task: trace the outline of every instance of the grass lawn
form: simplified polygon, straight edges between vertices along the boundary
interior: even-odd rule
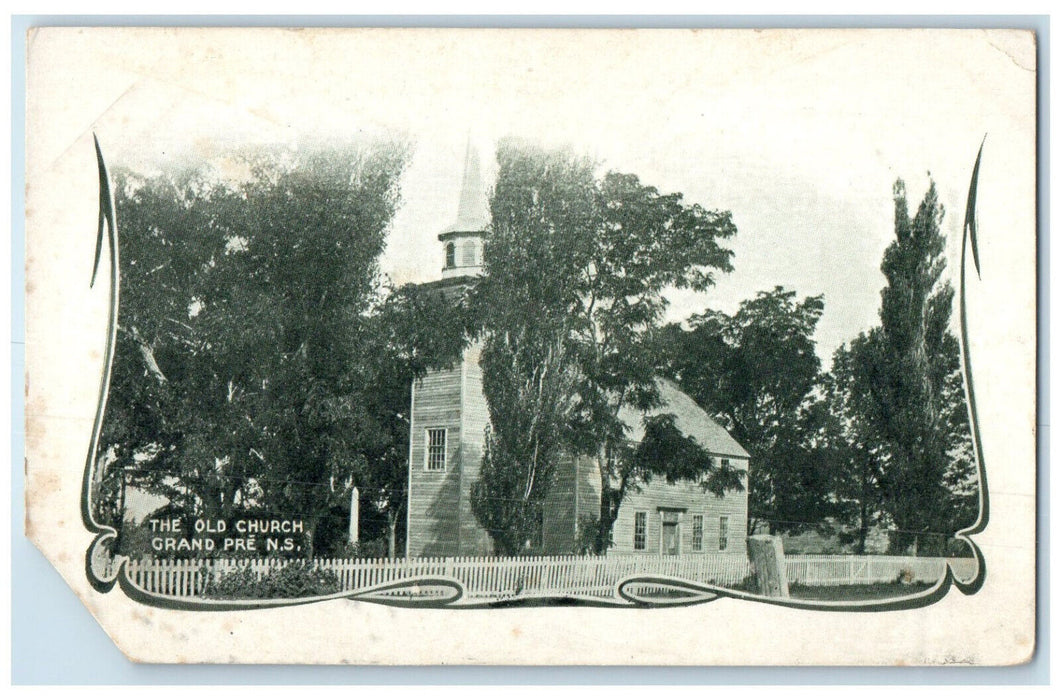
[[[929,588],[935,584],[925,583],[902,584],[898,583],[881,583],[877,584],[820,586],[810,586],[798,584],[790,584],[790,596],[794,598],[813,600],[846,601],[855,601],[874,600],[892,598],[916,594]]]

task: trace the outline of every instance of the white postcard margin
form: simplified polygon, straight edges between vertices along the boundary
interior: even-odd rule
[[[250,612],[203,613],[154,609],[129,600],[117,589],[102,595],[88,586],[83,556],[93,537],[80,523],[81,480],[96,403],[106,324],[106,287],[88,288],[98,207],[92,132],[105,144],[121,143],[126,132],[141,140],[169,105],[144,88],[155,82],[178,84],[224,112],[246,116],[233,130],[254,139],[261,121],[283,129],[286,113],[253,111],[269,101],[269,66],[253,63],[266,45],[294,73],[313,74],[345,50],[351,64],[347,79],[362,82],[366,124],[381,125],[403,113],[402,92],[371,81],[373,67],[405,55],[436,52],[437,73],[419,83],[445,93],[447,70],[456,76],[476,50],[507,56],[529,46],[543,53],[596,44],[631,47],[631,54],[658,49],[655,64],[625,63],[615,71],[675,72],[676,86],[688,90],[702,71],[730,71],[752,87],[755,76],[739,66],[668,64],[668,54],[712,45],[710,31],[458,30],[96,29],[36,29],[28,39],[26,309],[26,531],[125,654],[136,661],[225,663],[778,665],[783,664],[1013,664],[1028,660],[1034,648],[1035,524],[1036,280],[1034,38],[1027,33],[938,30],[851,30],[842,40],[865,43],[868,68],[881,41],[908,41],[926,48],[917,60],[936,54],[953,58],[968,69],[970,91],[980,91],[981,114],[952,113],[955,134],[939,134],[940,140],[975,133],[965,159],[946,164],[959,188],[966,185],[980,135],[989,134],[980,184],[980,253],[983,275],[969,286],[971,351],[979,396],[991,507],[989,527],[975,538],[988,560],[985,587],[970,597],[953,590],[945,599],[926,608],[873,614],[807,612],[727,599],[687,608],[638,610],[547,608],[492,610],[409,610],[346,600]],[[777,30],[765,33],[729,31],[725,40],[768,51],[755,70],[812,56],[838,40],[834,31]],[[918,99],[935,118],[950,109],[949,95],[897,95],[895,99]],[[569,77],[559,70],[545,78],[560,95]]]

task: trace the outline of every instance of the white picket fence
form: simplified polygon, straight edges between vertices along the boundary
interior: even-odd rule
[[[946,562],[951,563],[957,577],[962,580],[969,580],[975,573],[976,564],[973,558],[948,559],[942,558],[874,555],[868,556],[842,555],[786,555],[786,569],[789,583],[813,586],[832,585],[853,585],[895,582],[900,579],[906,582],[934,582],[942,577]]]
[[[442,577],[460,580],[467,599],[501,599],[518,595],[579,595],[612,598],[616,582],[637,574],[669,576],[732,587],[753,574],[750,562],[744,554],[705,554],[674,557],[643,555],[524,557],[460,557],[404,559],[316,559],[313,566],[336,573],[343,591],[355,591],[405,579]],[[810,585],[843,585],[893,582],[901,577],[907,581],[931,582],[943,576],[945,558],[798,555],[786,558],[789,582]],[[129,561],[128,572],[133,584],[150,593],[187,597],[210,597],[217,580],[233,570],[248,569],[260,577],[299,560],[263,559],[220,559],[186,560],[143,559]],[[952,560],[967,579],[975,572],[975,560]]]
[[[685,557],[616,556],[492,557],[462,557],[399,559],[315,559],[315,567],[335,573],[343,591],[361,590],[405,579],[442,577],[459,580],[468,598],[502,598],[517,595],[586,595],[611,598],[616,582],[636,574],[657,574],[727,585],[737,584],[752,572],[744,554]],[[305,564],[304,560],[258,559],[224,559],[182,560],[144,559],[129,561],[128,574],[136,586],[152,593],[181,596],[209,596],[214,583],[228,573],[247,568],[259,577],[293,563]]]

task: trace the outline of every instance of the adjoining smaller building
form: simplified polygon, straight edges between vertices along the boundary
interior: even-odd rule
[[[482,556],[493,554],[492,540],[471,511],[471,488],[479,477],[486,431],[489,420],[480,364],[481,345],[473,343],[453,367],[432,372],[413,384],[411,410],[406,553],[407,557]],[[718,497],[694,483],[669,484],[660,478],[626,494],[614,525],[612,553],[635,553],[672,555],[714,552],[745,552],[748,488]],[[476,154],[469,145],[456,221],[437,236],[443,247],[444,263],[440,280],[428,284],[456,297],[481,273],[483,238],[488,235],[489,217]],[[571,554],[578,550],[580,520],[599,517],[601,478],[595,459],[573,456],[561,463],[555,484],[543,505],[540,550],[545,555]],[[721,463],[747,471],[750,454],[673,382],[659,380],[662,406],[645,414],[628,407],[619,414],[633,443],[643,438],[645,415],[674,414],[676,427]]]
[[[625,495],[612,530],[613,544],[608,553],[687,554],[711,552],[745,552],[748,488],[740,491],[728,491],[721,498],[703,490],[699,484],[691,482],[669,484],[660,476],[638,490],[632,490]],[[628,438],[633,444],[642,440],[644,419],[649,415],[673,414],[676,427],[685,435],[692,438],[721,465],[747,471],[750,458],[746,450],[687,395],[669,380],[658,380],[658,386],[662,407],[643,413],[627,406],[618,415],[628,428]],[[558,483],[546,501],[543,517],[543,550],[549,553],[569,553],[575,549],[578,520],[582,517],[596,517],[599,512],[601,480],[596,460],[581,457],[572,460],[561,471]]]

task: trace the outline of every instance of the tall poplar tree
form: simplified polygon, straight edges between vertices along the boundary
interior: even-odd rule
[[[600,515],[584,537],[598,553],[610,546],[612,528],[624,497],[656,474],[669,479],[694,478],[718,494],[728,488],[742,488],[740,474],[705,459],[691,459],[698,449],[663,418],[651,422],[639,447],[628,444],[628,426],[618,417],[623,407],[645,410],[659,406],[657,344],[653,341],[662,326],[668,288],[708,289],[719,271],[730,271],[732,253],[721,242],[737,232],[729,212],[713,211],[685,201],[680,193],[662,193],[630,174],[611,172],[597,178],[592,163],[568,153],[507,141],[498,148],[499,178],[491,204],[493,231],[484,249],[485,278],[476,291],[487,336],[484,358],[484,389],[491,412],[493,438],[479,495],[482,505],[511,503],[525,494],[531,466],[542,464],[534,451],[540,426],[559,425],[559,442],[597,460],[601,473]],[[519,405],[542,420],[527,423],[500,417],[515,415]],[[493,464],[504,445],[506,469],[521,471],[492,474]],[[538,390],[544,380],[556,382],[551,390],[564,396],[560,400]],[[542,484],[541,466],[533,466],[538,484]]]
[[[888,282],[881,293],[880,325],[859,341],[864,346],[856,357],[860,385],[868,390],[870,400],[864,403],[866,429],[874,432],[884,464],[879,480],[882,505],[894,525],[890,545],[893,551],[936,549],[962,524],[972,471],[969,448],[971,440],[961,388],[958,341],[950,329],[954,290],[943,277],[945,238],[940,230],[944,212],[933,181],[914,215],[910,216],[905,186],[901,180],[894,185],[894,241],[887,247],[880,267]]]
[[[885,516],[883,508],[883,485],[887,454],[872,423],[875,412],[872,407],[874,398],[869,375],[862,369],[879,361],[873,357],[881,349],[875,334],[863,334],[834,351],[832,369],[823,377],[824,401],[824,433],[832,470],[832,492],[835,498],[836,518],[845,527],[837,534],[843,544],[853,544],[855,554],[865,554],[868,540],[873,529],[882,523]]]

